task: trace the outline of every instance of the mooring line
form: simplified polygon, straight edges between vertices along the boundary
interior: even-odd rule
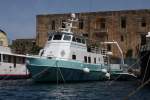
[[[148,80],[142,84],[137,88],[135,89],[137,90],[134,90],[130,93],[127,95],[128,96],[124,98],[124,100],[128,100],[129,98],[130,97],[136,93],[146,85],[150,82],[150,77],[149,80]]]

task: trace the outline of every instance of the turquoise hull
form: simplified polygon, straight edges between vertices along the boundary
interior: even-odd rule
[[[98,64],[91,64],[83,63],[75,61],[68,61],[52,59],[33,58],[28,58],[27,68],[28,68],[31,74],[34,81],[39,82],[73,82],[92,81],[105,80],[106,78],[105,73],[101,71],[105,66],[101,64],[97,65]],[[86,72],[82,69],[87,68],[91,71],[87,72]]]

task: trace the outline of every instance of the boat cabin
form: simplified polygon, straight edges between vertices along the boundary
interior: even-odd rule
[[[83,61],[81,62],[90,63],[97,64],[102,63],[104,62],[103,57],[103,55],[99,53],[97,53],[89,52],[88,50],[86,39],[82,36],[78,36],[70,33],[60,32],[54,32],[56,33],[52,33],[49,37],[47,42],[44,48],[44,49],[41,50],[39,54],[40,56],[50,58],[50,59],[52,58],[68,60]]]

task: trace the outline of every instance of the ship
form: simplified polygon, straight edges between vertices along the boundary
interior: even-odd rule
[[[75,82],[94,81],[98,81],[110,79],[110,73],[113,73],[113,75],[120,75],[119,73],[123,71],[121,67],[119,66],[114,67],[116,68],[112,68],[107,64],[106,58],[107,60],[106,53],[108,52],[103,53],[104,49],[95,47],[89,48],[87,44],[87,38],[81,35],[78,35],[73,32],[72,31],[73,25],[74,22],[78,21],[78,19],[76,19],[75,14],[71,14],[71,19],[68,19],[68,22],[65,22],[66,26],[66,28],[61,28],[61,31],[51,32],[49,34],[48,41],[47,41],[45,46],[39,53],[39,57],[34,57],[27,58],[26,65],[31,74],[32,79],[36,82]],[[111,70],[109,69],[113,69],[113,71]]]

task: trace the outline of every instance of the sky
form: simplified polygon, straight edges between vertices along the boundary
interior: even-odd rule
[[[0,29],[1,29],[6,32],[10,41],[16,39],[35,38],[36,36],[36,15],[43,14],[63,13],[85,12],[102,11],[110,11],[121,10],[146,9],[150,9],[150,0],[0,0]]]

